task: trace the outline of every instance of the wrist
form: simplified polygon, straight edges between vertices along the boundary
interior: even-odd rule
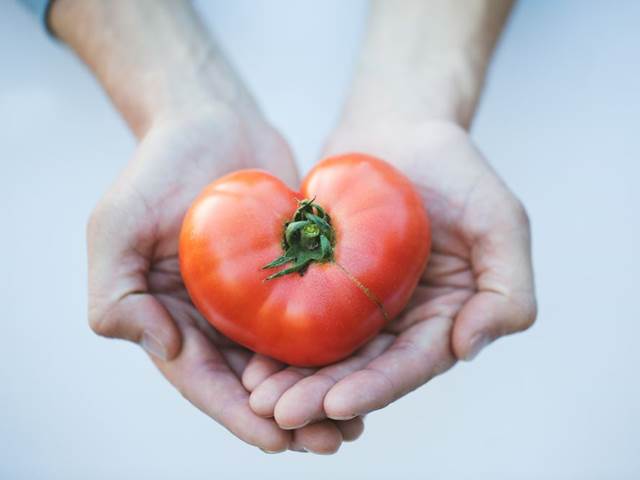
[[[501,28],[509,12],[511,0],[482,0],[475,2],[444,2],[436,0],[404,0],[401,5],[391,0],[377,0],[372,2],[370,19],[361,59],[352,89],[352,94],[345,110],[344,121],[366,122],[376,118],[391,119],[412,124],[433,121],[453,122],[465,128],[469,127],[483,85],[484,75]]]
[[[144,78],[139,84],[139,88],[132,89],[130,84],[118,84],[107,88],[113,101],[136,134],[140,136],[154,125],[193,120],[215,122],[225,125],[233,125],[239,122],[250,124],[265,123],[262,115],[252,98],[240,83],[233,77],[228,75],[213,62],[197,65],[186,61],[179,67],[174,68],[169,66],[144,74]]]
[[[140,137],[155,123],[168,118],[194,115],[219,110],[232,109],[249,116],[259,115],[255,103],[213,42],[187,0],[166,2],[154,0],[115,0],[108,2],[97,0],[55,0],[50,17],[52,30],[77,53],[94,73],[136,135]]]
[[[483,85],[484,69],[464,52],[447,52],[423,65],[402,64],[397,62],[369,61],[365,58],[359,68],[351,88],[351,92],[345,106],[341,120],[343,124],[357,124],[380,120],[386,122],[418,124],[436,121],[447,121],[468,129]]]

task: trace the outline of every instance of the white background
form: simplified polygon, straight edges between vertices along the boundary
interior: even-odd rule
[[[488,157],[529,208],[532,219],[540,314],[538,323],[525,334],[499,341],[472,363],[461,365],[393,405],[368,417],[366,434],[331,458],[299,454],[266,455],[241,443],[182,399],[157,372],[140,350],[129,344],[94,337],[86,325],[84,224],[92,206],[133,152],[134,140],[90,75],[67,50],[46,38],[32,17],[11,1],[0,4],[0,461],[1,479],[233,479],[237,478],[374,479],[405,478],[446,479],[640,479],[640,313],[638,273],[640,269],[640,148],[640,3],[632,1],[527,1],[517,6],[498,51],[473,134]],[[304,169],[309,167],[338,112],[364,26],[364,1],[199,2],[204,15],[269,115],[291,141]]]

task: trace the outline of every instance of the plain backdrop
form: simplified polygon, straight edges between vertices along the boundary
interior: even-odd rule
[[[137,346],[94,336],[86,325],[85,221],[92,207],[131,155],[135,141],[90,74],[64,47],[47,38],[36,21],[14,2],[0,3],[0,418],[0,479],[277,479],[298,477],[308,479],[640,479],[640,307],[639,298],[640,244],[640,122],[640,2],[631,1],[523,1],[516,8],[498,50],[472,134],[492,163],[527,206],[531,214],[540,312],[538,323],[524,334],[499,341],[470,364],[462,364],[384,410],[369,415],[364,436],[331,458],[300,454],[267,455],[240,442],[181,398],[159,374]],[[303,169],[308,170],[339,111],[365,24],[366,4],[361,1],[243,1],[198,2],[199,8],[270,117],[291,141]]]

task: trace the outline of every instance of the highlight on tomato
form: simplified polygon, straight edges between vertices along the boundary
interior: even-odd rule
[[[291,190],[282,181],[265,171],[243,170],[229,174],[208,185],[193,203],[184,219],[179,244],[180,267],[185,285],[197,309],[221,333],[249,349],[297,366],[319,366],[335,362],[348,356],[374,336],[405,307],[427,263],[431,240],[430,225],[422,200],[407,177],[384,161],[365,154],[353,153],[328,158],[320,162],[306,177],[299,192]]]

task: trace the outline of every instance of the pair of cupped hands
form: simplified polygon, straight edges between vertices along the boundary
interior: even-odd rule
[[[95,208],[88,224],[89,287],[89,316],[91,328],[100,335],[130,340],[141,345],[167,380],[177,388],[186,399],[244,441],[271,453],[289,450],[331,453],[337,451],[343,441],[355,440],[364,431],[363,416],[385,406],[449,369],[459,359],[469,360],[497,337],[526,329],[535,320],[536,310],[531,264],[529,223],[525,210],[476,149],[465,129],[445,119],[418,123],[392,121],[342,122],[328,140],[322,156],[359,151],[385,159],[410,178],[423,198],[431,220],[433,241],[430,261],[406,310],[365,346],[343,361],[318,369],[292,367],[238,346],[212,328],[191,303],[180,276],[178,257],[178,235],[186,209],[206,184],[231,171],[255,167],[272,172],[295,189],[299,182],[293,155],[284,139],[259,115],[249,116],[214,108],[157,122],[147,130],[127,167]]]

